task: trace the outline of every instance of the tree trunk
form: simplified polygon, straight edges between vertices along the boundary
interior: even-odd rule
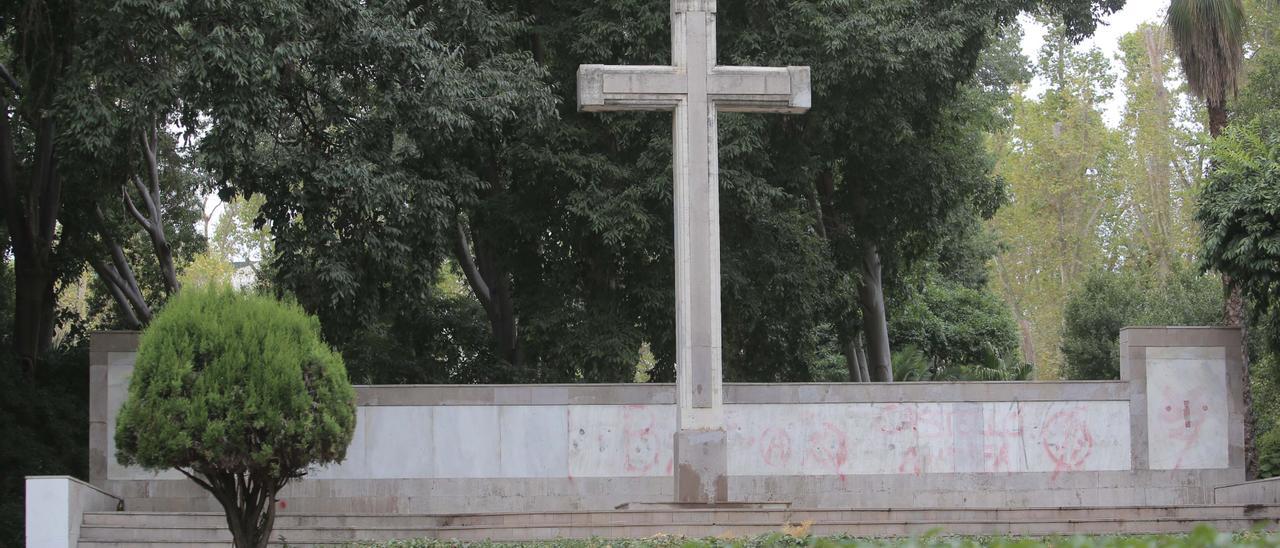
[[[267,498],[267,502],[264,516],[262,516],[261,525],[257,532],[256,539],[257,543],[253,548],[267,548],[273,530],[276,511],[276,504],[275,493],[271,493]]]
[[[870,382],[871,378],[869,371],[867,356],[865,350],[865,342],[861,333],[859,333],[855,347],[855,351],[858,362],[859,373],[862,380],[862,382]]]
[[[1248,328],[1245,319],[1245,304],[1242,292],[1229,275],[1222,274],[1225,295],[1224,314],[1224,323],[1230,327],[1240,327],[1242,335],[1242,378],[1243,392],[1242,396],[1245,414],[1244,419],[1244,434],[1246,465],[1246,480],[1252,480],[1258,478],[1258,456],[1256,447],[1255,432],[1256,428],[1251,383],[1250,359],[1248,344]]]
[[[236,548],[266,548],[273,528],[277,501],[275,496],[287,483],[288,479],[272,478],[270,474],[246,472],[221,472],[211,473],[179,467],[175,469],[212,495],[223,509],[224,517]]]
[[[873,382],[893,382],[893,376],[882,280],[882,267],[876,243],[868,242],[863,245],[862,277],[859,287],[859,294],[863,320],[863,332],[866,336],[869,362],[868,366]]]
[[[223,501],[224,511],[228,526],[233,538],[233,544],[235,548],[266,548],[269,542],[274,522],[275,508],[275,497],[271,494],[265,508],[255,507],[252,502],[232,499],[235,503],[229,506]]]
[[[89,259],[90,265],[109,291],[127,326],[131,329],[140,329],[143,325],[123,289],[117,284],[111,281],[114,274],[100,258],[94,257]]]
[[[36,371],[39,358],[52,344],[53,305],[55,298],[54,286],[55,276],[48,261],[41,261],[27,253],[18,253],[15,245],[15,324],[15,348],[22,374],[32,379]]]
[[[1221,274],[1222,282],[1224,289],[1224,325],[1231,327],[1243,327],[1245,324],[1245,311],[1243,295],[1238,285],[1233,282],[1232,277],[1226,274]]]
[[[8,89],[0,95],[0,205],[4,210],[14,255],[16,297],[15,302],[15,348],[21,370],[30,378],[34,377],[41,354],[51,346],[54,333],[55,283],[57,276],[52,259],[56,240],[63,182],[57,170],[55,117],[49,114],[64,67],[71,63],[73,51],[70,25],[60,24],[71,20],[75,2],[30,2],[14,20],[5,22],[18,38],[7,57],[22,69],[23,82],[19,82],[7,68],[0,66],[0,78]],[[31,134],[34,147],[21,149],[22,156],[31,160],[20,166],[14,136],[14,124],[20,125],[18,131]]]
[[[1224,105],[1215,105],[1211,103],[1208,107],[1209,121],[1209,132],[1212,138],[1218,138],[1227,124],[1227,111]]]
[[[524,357],[518,329],[518,319],[514,310],[513,292],[510,286],[510,276],[490,246],[482,243],[478,239],[473,243],[460,219],[456,224],[456,236],[454,244],[454,253],[473,292],[484,308],[491,327],[492,334],[499,351],[500,356],[518,371],[522,370]]]
[[[1152,211],[1146,216],[1144,231],[1155,259],[1159,279],[1163,282],[1171,273],[1174,249],[1171,233],[1172,205],[1170,193],[1172,173],[1170,166],[1171,162],[1167,146],[1149,151],[1144,160],[1150,202],[1145,206]],[[1154,95],[1153,102],[1154,120],[1163,132],[1172,129],[1169,94],[1164,81],[1165,74],[1164,61],[1167,55],[1166,33],[1159,29],[1150,27],[1142,29],[1142,33]]]
[[[1024,317],[1020,311],[1016,311],[1018,325],[1022,340],[1022,352],[1024,363],[1035,364],[1036,362],[1035,344],[1031,325],[1029,320]]]
[[[860,362],[857,349],[856,339],[851,336],[846,336],[842,342],[841,345],[847,368],[850,382],[866,382],[869,380],[862,376],[863,366]]]
[[[25,193],[20,196],[15,144],[10,123],[8,103],[0,100],[0,187],[7,226],[12,245],[15,274],[14,347],[21,373],[30,378],[34,377],[40,357],[51,346],[54,329],[55,282],[56,274],[51,261],[56,235],[57,217],[61,203],[61,180],[54,169],[53,138],[53,124],[50,118],[39,124],[36,133],[36,164],[22,181]]]
[[[1246,480],[1256,480],[1259,476],[1259,458],[1255,440],[1256,432],[1256,417],[1254,411],[1251,383],[1250,358],[1248,340],[1248,325],[1241,323],[1242,342],[1242,365],[1243,375],[1242,379],[1243,391],[1242,395],[1244,410],[1244,434],[1246,465]]]
[[[155,126],[141,133],[141,142],[149,186],[136,176],[133,180],[147,210],[144,215],[135,205],[129,195],[127,188],[122,189],[126,209],[144,229],[148,234],[153,245],[153,251],[158,261],[165,285],[166,294],[170,295],[180,289],[172,257],[172,249],[165,234],[163,220],[162,195],[160,186],[159,163],[159,130]]]

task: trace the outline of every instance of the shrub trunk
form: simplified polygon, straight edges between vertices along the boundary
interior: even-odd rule
[[[232,535],[235,548],[265,548],[271,537],[276,509],[276,494],[283,485],[277,486],[255,481],[246,475],[234,474],[227,474],[220,478],[211,478],[208,483],[199,483],[213,494],[223,508],[228,527]]]

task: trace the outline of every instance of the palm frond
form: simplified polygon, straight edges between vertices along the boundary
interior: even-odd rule
[[[934,380],[928,357],[918,346],[908,344],[892,354],[891,360],[895,381],[900,382],[923,381]]]
[[[1190,89],[1194,94],[1203,99],[1212,107],[1223,107],[1228,98],[1236,94],[1243,63],[1243,45],[1245,37],[1245,15],[1242,0],[1172,0],[1167,15],[1166,22]]]

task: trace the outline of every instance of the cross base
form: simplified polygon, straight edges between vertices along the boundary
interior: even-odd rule
[[[676,503],[716,504],[728,502],[727,445],[727,434],[722,428],[712,430],[681,430],[676,433],[674,439],[674,464]]]

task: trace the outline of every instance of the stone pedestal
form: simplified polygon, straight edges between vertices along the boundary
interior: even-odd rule
[[[714,504],[728,502],[727,436],[723,428],[712,430],[680,430],[675,435],[674,450],[676,502],[681,503],[695,503]]]

